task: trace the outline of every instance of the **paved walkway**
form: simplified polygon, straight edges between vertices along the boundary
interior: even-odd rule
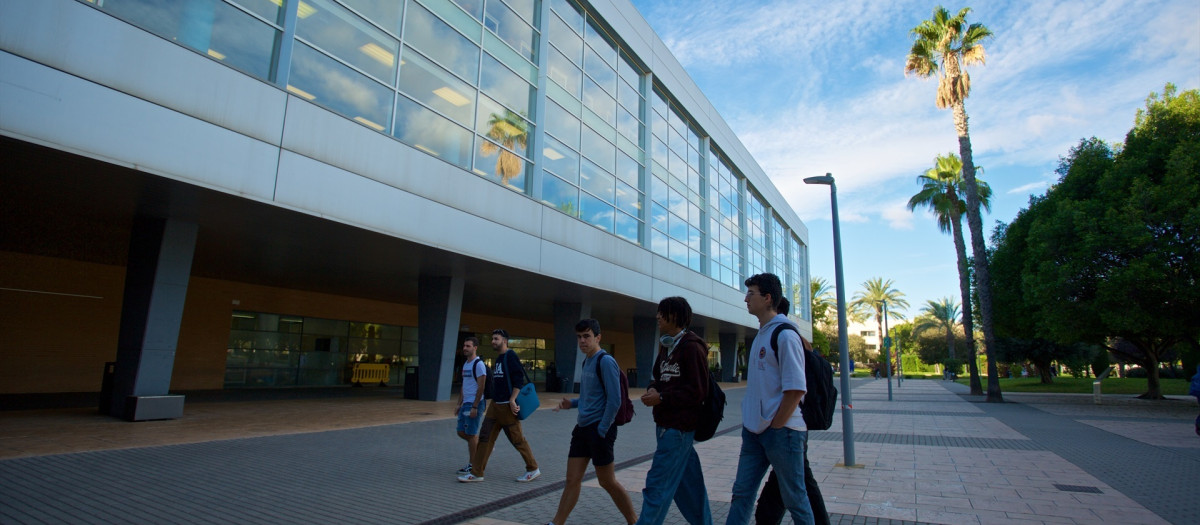
[[[544,475],[527,485],[512,481],[523,470],[519,456],[501,439],[483,483],[464,485],[454,481],[453,471],[465,461],[465,447],[453,432],[452,404],[400,400],[395,389],[354,389],[350,394],[314,399],[188,403],[182,420],[129,423],[98,415],[91,409],[0,412],[0,523],[399,523],[498,525],[546,523],[558,504],[574,412],[539,411],[524,424]],[[853,394],[856,461],[862,468],[844,468],[840,413],[829,431],[811,433],[810,458],[835,523],[1200,523],[1200,440],[1191,429],[1197,406],[1191,397],[1152,403],[1123,396],[1105,396],[1104,405],[1093,405],[1090,396],[1005,394],[1007,404],[989,404],[967,395],[965,386],[939,381],[905,381],[888,402],[886,380],[856,380]],[[716,523],[724,521],[737,460],[742,388],[728,384],[727,432],[699,446]],[[649,410],[641,407],[633,422],[621,428],[617,446],[618,478],[631,493],[637,509],[654,442]],[[606,525],[623,521],[605,492],[589,479],[570,523]],[[685,523],[673,510],[666,523]],[[542,393],[544,407],[557,398]]]

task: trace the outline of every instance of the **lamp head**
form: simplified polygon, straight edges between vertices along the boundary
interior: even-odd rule
[[[834,179],[832,175],[827,173],[825,176],[821,176],[808,177],[802,180],[807,184],[813,184],[828,185],[832,186],[834,183]]]

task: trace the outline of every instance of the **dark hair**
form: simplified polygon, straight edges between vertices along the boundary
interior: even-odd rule
[[[772,299],[773,310],[779,311],[780,300],[783,299],[781,282],[777,275],[769,273],[761,273],[752,276],[743,282],[747,287],[752,286],[757,286],[761,294],[765,295],[769,294]]]
[[[685,298],[677,296],[671,296],[663,299],[659,302],[657,312],[666,320],[679,327],[689,327],[691,323],[692,311],[690,305]]]
[[[471,342],[474,346],[478,347],[479,345],[479,341],[477,337],[473,336],[468,337],[464,339],[464,344],[467,342]]]
[[[777,309],[777,313],[785,314],[785,316],[789,314],[790,310],[790,301],[785,298],[781,298],[779,305]]]
[[[509,335],[507,331],[499,328],[492,331],[490,335],[499,335],[506,340],[510,339],[509,338]]]
[[[601,333],[600,325],[597,320],[589,318],[580,320],[575,326],[575,332],[580,333],[590,330],[594,336],[599,336]]]

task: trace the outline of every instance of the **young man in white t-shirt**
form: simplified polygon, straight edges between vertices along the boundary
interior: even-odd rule
[[[768,467],[775,469],[783,502],[796,524],[813,525],[814,517],[806,491],[803,468],[807,430],[799,405],[807,389],[801,341],[797,331],[782,330],[777,340],[777,349],[773,349],[770,340],[775,327],[784,323],[796,326],[780,310],[783,286],[776,275],[765,273],[754,275],[745,281],[747,311],[759,319],[760,328],[749,350],[747,388],[742,403],[742,445],[726,525],[748,525],[759,487]]]
[[[459,437],[466,440],[468,448],[468,464],[456,472],[460,475],[470,473],[471,469],[471,460],[474,456],[478,443],[480,426],[484,412],[484,398],[487,367],[477,355],[478,339],[472,336],[463,341],[462,353],[465,359],[462,371],[462,387],[460,393],[458,406],[455,410],[457,417],[457,432]]]

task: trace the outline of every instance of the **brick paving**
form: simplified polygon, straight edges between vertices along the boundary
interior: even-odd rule
[[[465,461],[465,447],[453,433],[452,404],[401,400],[396,389],[356,389],[350,396],[222,402],[190,401],[181,420],[129,424],[82,409],[0,411],[0,523],[455,523],[475,525],[544,524],[554,512],[562,485],[573,412],[539,411],[524,424],[544,475],[528,485],[512,481],[523,470],[519,455],[500,439],[483,483],[457,484],[452,472]],[[885,380],[854,380],[856,468],[838,467],[843,455],[839,414],[831,430],[811,433],[810,456],[834,523],[900,525],[923,523],[1200,523],[1200,440],[1191,429],[1197,406],[1191,397],[1155,402],[1108,395],[1098,407],[1089,396],[1005,394],[1008,404],[988,404],[965,394],[965,386],[939,381],[905,381],[888,402]],[[738,457],[741,388],[728,384],[727,432],[699,446],[716,524],[724,522]],[[655,443],[648,409],[640,408],[633,422],[621,428],[617,446],[618,476],[640,509],[640,493]],[[595,479],[587,481],[570,523],[606,525],[623,520]],[[666,523],[685,523],[674,509]],[[543,394],[544,407],[558,398]]]

